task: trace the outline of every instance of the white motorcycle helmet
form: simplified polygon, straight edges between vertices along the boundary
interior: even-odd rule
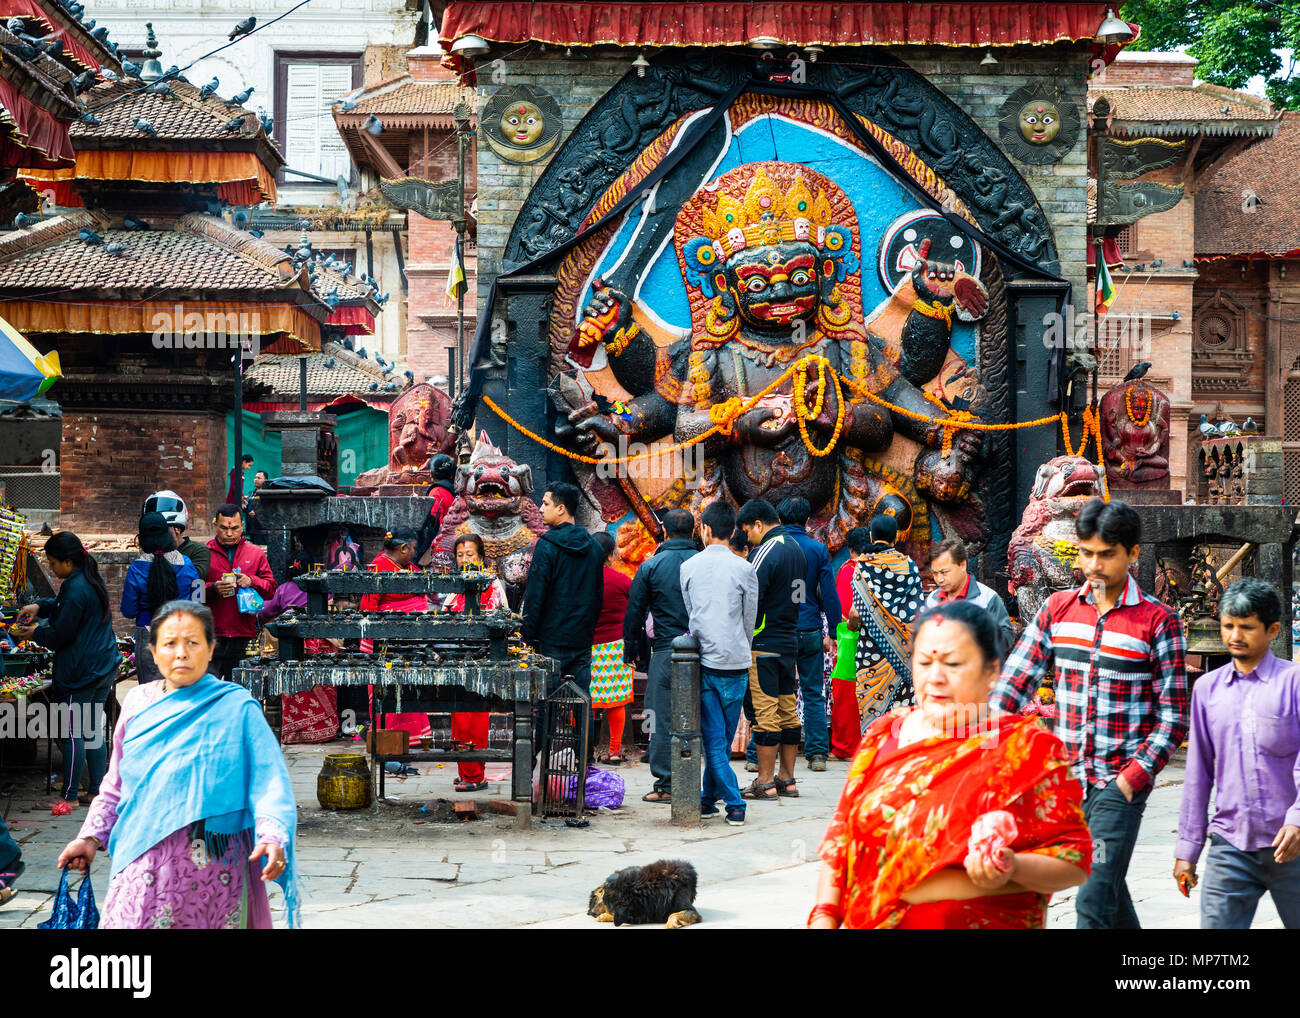
[[[157,512],[162,515],[170,526],[188,528],[188,511],[184,500],[174,492],[166,489],[153,494],[146,499],[143,508],[143,513]]]

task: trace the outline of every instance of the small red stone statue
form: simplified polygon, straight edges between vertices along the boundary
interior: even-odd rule
[[[1144,362],[1131,371],[1125,380],[1105,393],[1100,402],[1102,445],[1109,487],[1120,490],[1169,488],[1170,399],[1145,381],[1143,376],[1150,363]]]

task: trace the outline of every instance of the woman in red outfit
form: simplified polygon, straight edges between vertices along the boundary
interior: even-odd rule
[[[630,577],[612,567],[618,543],[606,531],[592,535],[605,553],[603,576],[603,601],[593,638],[590,692],[593,710],[605,710],[609,721],[610,740],[607,762],[616,765],[624,762],[621,752],[627,705],[633,698],[633,666],[624,662],[623,626],[631,584]]]
[[[987,698],[1000,673],[997,630],[989,616],[971,601],[945,602],[918,620],[911,657],[917,704],[880,715],[863,736],[836,811],[819,851],[824,863],[810,925],[815,928],[1043,928],[1050,894],[1084,883],[1090,870],[1092,845],[1081,807],[1082,791],[1069,769],[1061,741],[1032,718],[1014,715],[989,716]]]
[[[857,697],[857,684],[855,678],[847,680],[839,679],[832,682],[831,750],[836,759],[846,760],[852,758],[861,740],[861,720]],[[836,587],[844,617],[846,620],[853,608],[852,593],[852,578],[858,559],[871,545],[869,527],[857,527],[847,534],[849,557],[840,567],[836,576]]]
[[[386,535],[382,551],[369,565],[370,571],[381,572],[418,571],[412,562],[416,536],[409,530],[397,530]],[[429,610],[428,599],[425,595],[384,593],[362,595],[359,606],[362,612],[392,612],[421,613]],[[429,734],[428,715],[413,713],[394,713],[385,715],[385,726],[390,729],[401,729],[410,732],[413,738]],[[361,639],[360,652],[369,654],[374,652],[374,642],[370,639]]]
[[[489,741],[489,714],[485,712],[456,712],[451,715],[451,736],[454,741],[467,744],[477,749],[487,749]],[[458,537],[452,545],[457,569],[486,570],[484,544],[478,534],[468,533]],[[457,792],[474,792],[486,788],[485,767],[482,762],[459,762],[458,767],[458,779],[454,787]],[[490,586],[480,594],[480,607],[485,610],[508,608],[505,588],[499,579],[494,578]],[[446,596],[442,605],[445,610],[460,612],[465,611],[465,594],[455,594]]]

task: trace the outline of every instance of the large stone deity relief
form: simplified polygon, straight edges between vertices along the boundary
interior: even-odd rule
[[[734,502],[804,496],[814,508],[813,529],[837,551],[849,530],[882,511],[896,516],[909,549],[918,554],[933,539],[953,533],[978,543],[984,530],[979,501],[972,495],[985,446],[975,429],[937,425],[939,418],[977,419],[986,402],[978,371],[978,324],[991,309],[977,247],[942,217],[923,208],[818,102],[745,95],[732,109],[725,149],[702,184],[679,196],[666,223],[662,203],[599,237],[599,251],[575,250],[562,267],[551,335],[558,355],[553,395],[561,416],[557,435],[576,451],[606,458],[648,448],[659,456],[618,467],[579,466],[579,477],[610,526],[676,505],[696,510],[718,497]],[[947,189],[900,144],[879,132],[932,189]],[[609,197],[634,188],[638,163]],[[695,447],[676,448],[722,425]],[[671,187],[663,187],[658,200],[672,200]],[[655,144],[672,145],[672,129]]]

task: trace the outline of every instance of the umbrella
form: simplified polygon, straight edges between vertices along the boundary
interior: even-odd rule
[[[57,350],[43,356],[15,329],[6,321],[0,317],[0,400],[19,403],[26,402],[43,393],[62,376]]]

